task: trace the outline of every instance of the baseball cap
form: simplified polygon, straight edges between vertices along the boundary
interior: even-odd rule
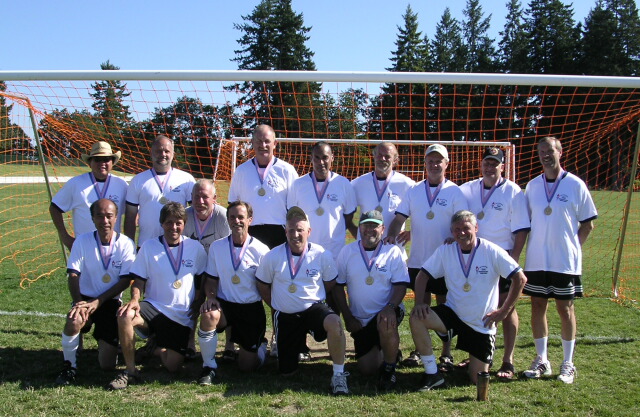
[[[425,156],[428,155],[433,152],[437,152],[438,153],[446,159],[448,160],[449,159],[447,150],[443,145],[439,144],[431,144],[427,149]]]
[[[382,215],[379,211],[375,210],[371,210],[363,214],[360,218],[359,224],[368,223],[374,223],[379,224],[377,225],[383,224],[383,219]]]
[[[286,221],[289,221],[293,219],[298,220],[304,220],[309,221],[308,217],[304,211],[304,210],[297,206],[292,206],[287,212],[286,217]]]
[[[495,147],[487,147],[484,152],[483,159],[491,158],[496,160],[500,163],[504,163],[505,157],[504,158],[504,153],[502,149]]]

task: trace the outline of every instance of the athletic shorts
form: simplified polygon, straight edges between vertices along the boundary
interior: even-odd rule
[[[381,348],[379,334],[377,326],[377,321],[378,315],[377,315],[369,321],[366,326],[365,326],[358,331],[350,334],[354,340],[355,354],[356,359],[358,359],[371,351],[374,347]],[[404,307],[397,306],[395,309],[397,324],[399,326],[403,319],[405,314]]]
[[[235,303],[218,298],[220,305],[228,326],[232,326],[231,341],[239,345],[245,350],[251,352],[257,352],[258,348],[264,339],[266,330],[266,316],[264,306],[262,301],[245,304]],[[225,329],[218,329],[221,332]]]
[[[501,294],[510,292],[509,291],[512,283],[511,279],[507,279],[500,276],[498,286],[500,295]]]
[[[117,299],[111,299],[106,301],[101,305],[92,313],[88,322],[81,330],[82,333],[86,333],[90,331],[92,324],[94,329],[93,336],[97,341],[102,340],[111,345],[117,347],[119,342],[117,318],[117,311],[121,305],[121,301]],[[96,298],[82,296],[84,301],[90,301]]]
[[[275,311],[274,318],[274,326],[276,330],[279,370],[282,374],[288,374],[294,372],[298,367],[298,354],[306,351],[306,337],[307,333],[312,335],[317,342],[323,341],[328,337],[323,324],[326,317],[336,313],[323,303],[319,302],[314,304],[306,310],[302,312],[293,314],[284,313],[280,311]]]
[[[169,349],[183,355],[185,354],[188,344],[191,328],[180,324],[170,319],[162,313],[157,310],[152,304],[143,300],[140,304],[140,316],[144,319],[148,326],[150,335],[154,335],[158,347]]]
[[[471,355],[484,363],[491,364],[494,350],[495,350],[495,335],[480,333],[473,329],[461,320],[451,308],[443,304],[431,308],[438,316],[444,324],[447,329],[451,333],[451,337],[458,336],[456,348],[467,352]]]
[[[271,249],[286,242],[286,236],[284,227],[281,225],[268,224],[259,225],[249,226],[249,235],[257,239],[263,243]]]
[[[527,282],[524,287],[523,294],[535,297],[546,298],[546,299],[553,298],[561,300],[573,300],[574,298],[583,296],[583,289],[580,275],[575,275],[546,271],[526,271]]]
[[[448,291],[446,284],[444,279],[429,279],[427,283],[426,291],[433,294],[440,295],[446,295]],[[409,288],[415,291],[415,283],[417,276],[421,269],[422,268],[408,268],[409,275],[410,279],[410,283]]]

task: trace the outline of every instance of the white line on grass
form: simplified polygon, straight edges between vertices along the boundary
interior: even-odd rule
[[[16,311],[4,311],[0,310],[0,315],[7,316],[24,316],[47,317],[58,317],[63,318],[67,316],[65,314],[55,313],[51,313],[32,311],[26,311],[22,310]]]

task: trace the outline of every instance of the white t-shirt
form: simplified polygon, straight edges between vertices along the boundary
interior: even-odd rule
[[[461,184],[460,188],[467,200],[469,208],[476,216],[481,212],[485,215],[482,219],[478,218],[477,222],[479,227],[477,236],[490,241],[509,251],[514,248],[515,238],[514,233],[521,230],[526,230],[530,228],[530,222],[525,197],[520,187],[510,180],[502,179],[500,184],[495,188],[493,193],[488,197],[490,189],[484,189],[484,194],[487,199],[483,208],[480,187],[484,187],[482,178]]]
[[[448,291],[445,304],[453,310],[461,320],[478,332],[486,334],[496,334],[496,327],[485,328],[482,319],[487,313],[498,308],[499,289],[498,284],[500,276],[509,278],[521,269],[506,251],[490,241],[478,238],[477,243],[477,249],[470,264],[468,281],[465,277],[458,253],[459,243],[441,245],[424,264],[422,268],[434,278],[439,279],[444,277]],[[463,288],[467,281],[471,286],[470,291],[465,292]],[[468,262],[472,254],[463,254],[464,262]]]
[[[360,208],[361,213],[365,213],[369,211],[374,210],[379,206],[383,208],[382,212],[384,223],[386,227],[383,238],[387,236],[388,227],[395,216],[395,213],[408,190],[415,185],[414,181],[408,177],[396,171],[393,171],[387,188],[378,202],[374,181],[378,182],[378,189],[382,189],[385,181],[376,180],[375,172],[367,173],[357,178],[352,181],[352,186],[355,192],[357,204]]]
[[[411,248],[408,263],[408,268],[419,268],[447,238],[451,236],[450,227],[451,216],[459,210],[468,209],[467,201],[457,185],[446,179],[431,208],[429,207],[425,186],[426,180],[423,180],[412,187],[407,193],[395,213],[411,218]],[[434,217],[430,219],[426,218],[429,211],[433,212]],[[437,187],[431,187],[432,196]]]
[[[227,209],[215,203],[213,210],[213,214],[209,221],[202,222],[198,219],[193,207],[186,208],[187,217],[187,221],[183,230],[183,235],[200,242],[208,254],[210,245],[215,241],[229,235],[231,231],[230,230],[226,216]],[[202,233],[202,239],[199,238],[199,230],[195,224],[199,223],[201,228],[206,226]]]
[[[79,276],[80,293],[85,296],[96,298],[116,284],[120,278],[128,276],[132,265],[136,257],[134,241],[122,234],[116,233],[111,255],[105,270],[96,238],[96,231],[83,234],[77,237],[73,244],[67,264],[67,272],[76,272]],[[109,245],[101,245],[106,255],[109,250]],[[109,282],[104,282],[103,278],[107,273],[110,278]],[[113,298],[121,299],[121,293]]]
[[[286,243],[274,248],[264,256],[256,272],[256,278],[262,282],[271,285],[272,307],[276,310],[291,314],[305,311],[315,303],[322,301],[326,298],[324,283],[336,279],[338,273],[332,256],[319,245],[312,243],[308,243],[308,250],[294,280],[289,270]],[[295,292],[290,292],[291,284],[295,285]],[[299,257],[294,255],[294,266],[298,261]]]
[[[570,173],[566,173],[555,192],[550,204],[552,212],[549,216],[543,212],[548,205],[542,175],[535,178],[528,183],[525,192],[531,219],[531,231],[528,239],[525,271],[548,271],[576,275],[582,275],[582,252],[578,237],[578,231],[581,222],[596,219],[598,214],[588,189],[581,179]],[[553,183],[548,183],[549,189],[553,188]]]
[[[185,207],[191,200],[192,190],[195,180],[192,175],[179,169],[174,168],[171,170],[169,181],[164,186],[164,192],[161,191],[159,186],[155,179],[151,170],[144,171],[134,177],[131,182],[128,190],[127,199],[127,204],[135,205],[139,207],[139,229],[138,246],[141,247],[143,243],[150,239],[163,235],[163,231],[159,222],[160,212],[164,204],[159,201],[164,196],[167,200],[181,203]],[[161,183],[166,180],[166,174],[158,176]]]
[[[355,196],[351,184],[346,178],[332,172],[330,181],[320,203],[318,201],[310,173],[295,180],[288,193],[287,208],[297,206],[303,209],[308,216],[312,230],[309,241],[320,245],[331,252],[335,260],[345,244],[346,234],[345,214],[353,214],[356,210]],[[322,207],[323,212],[320,216],[317,212],[318,207]],[[320,189],[325,182],[319,182]]]
[[[257,161],[253,158],[238,166],[232,177],[228,199],[229,203],[240,200],[250,203],[254,210],[252,225],[262,225],[266,224],[277,225],[282,225],[286,224],[287,200],[287,193],[289,188],[299,176],[293,166],[275,157],[274,162],[261,185],[257,170]],[[261,188],[265,190],[265,195],[261,197],[258,193]]]
[[[202,246],[199,242],[183,237],[183,253],[177,276],[174,272],[172,263],[159,237],[147,241],[143,244],[131,269],[131,273],[146,280],[144,299],[149,302],[159,311],[172,320],[184,326],[193,327],[193,320],[188,316],[188,312],[195,295],[194,277],[203,273],[207,262],[207,255]],[[173,255],[178,260],[178,247],[171,247]],[[181,283],[177,290],[173,285],[178,279]]]
[[[360,240],[349,244],[343,248],[339,255],[337,263],[338,269],[338,277],[337,284],[346,285],[349,296],[349,307],[352,313],[364,326],[390,302],[394,285],[403,284],[409,285],[409,277],[407,267],[401,249],[394,245],[384,244],[375,259],[369,272],[360,252]],[[376,254],[374,250],[366,252],[369,259]],[[375,281],[369,286],[366,281],[370,275]]]
[[[57,192],[51,202],[64,212],[72,211],[72,216],[74,235],[77,237],[82,234],[96,230],[96,229],[91,217],[89,208],[91,204],[99,199],[98,193],[103,193],[106,182],[97,182],[99,191],[95,190],[91,173],[85,173],[72,178]],[[113,201],[118,206],[118,215],[115,227],[116,232],[120,232],[121,222],[121,218],[125,211],[125,203],[127,195],[127,184],[125,180],[116,176],[109,174],[108,188],[104,193],[104,197]]]
[[[219,282],[218,289],[218,297],[224,300],[236,303],[246,304],[261,301],[261,297],[257,289],[255,278],[257,268],[265,254],[269,252],[269,248],[257,239],[249,236],[250,241],[239,265],[237,270],[234,270],[229,244],[231,236],[216,241],[211,245],[212,250],[209,252],[206,270],[207,274],[217,278]],[[240,282],[235,285],[232,281],[232,277],[235,275],[239,276]],[[241,252],[241,247],[234,247],[235,256],[239,256]]]

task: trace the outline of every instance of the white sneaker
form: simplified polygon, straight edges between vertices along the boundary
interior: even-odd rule
[[[540,356],[536,356],[536,357],[532,363],[530,369],[524,371],[523,375],[528,378],[537,379],[541,378],[543,376],[550,376],[552,372],[550,362],[547,360],[544,362]]]
[[[343,373],[333,374],[331,381],[331,386],[332,394],[336,396],[339,395],[349,395],[349,391],[347,383],[347,376],[349,376],[349,372],[341,372]]]
[[[577,372],[576,368],[572,362],[567,361],[563,361],[558,378],[558,380],[563,382],[567,384],[573,384]]]

